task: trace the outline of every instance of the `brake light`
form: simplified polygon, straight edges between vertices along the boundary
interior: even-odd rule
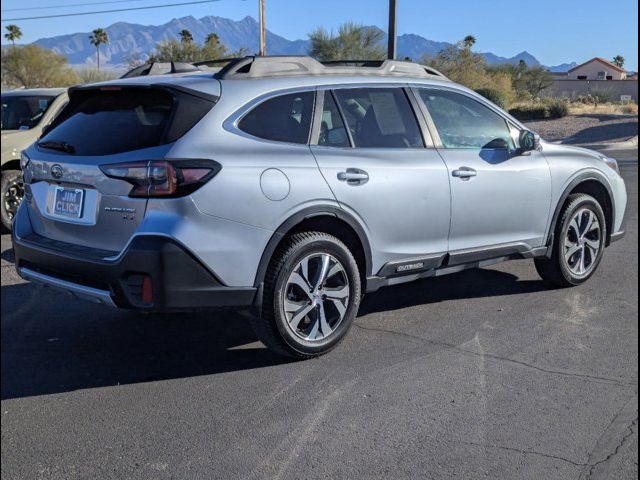
[[[134,185],[128,196],[133,197],[170,197],[183,196],[193,192],[220,171],[221,167],[217,162],[209,160],[184,160],[160,161],[153,160],[104,165],[100,166],[101,171],[109,177],[124,180]]]

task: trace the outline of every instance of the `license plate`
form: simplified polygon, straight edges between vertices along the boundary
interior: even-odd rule
[[[84,190],[80,189],[72,188],[56,187],[55,191],[54,206],[54,214],[66,217],[75,218],[80,218],[82,215],[84,192]]]

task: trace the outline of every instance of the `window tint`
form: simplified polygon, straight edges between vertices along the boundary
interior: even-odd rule
[[[401,148],[415,148],[424,146],[420,130],[416,119],[403,88],[368,88],[366,89],[351,89],[337,90],[335,93],[344,115],[356,147]]]
[[[55,98],[52,96],[8,96],[2,96],[1,117],[1,130],[11,130],[30,129],[37,125],[48,108]]]
[[[472,149],[489,148],[510,148],[514,146],[507,123],[501,116],[479,102],[465,95],[443,90],[433,90],[421,89],[420,94],[427,107],[436,127],[444,147],[461,149],[468,148]]]
[[[93,91],[80,92],[73,95],[69,104],[41,141],[65,142],[73,147],[77,155],[107,155],[150,147],[159,145],[165,141],[165,133],[172,112],[173,102],[171,95],[164,91],[144,89],[135,90]]]
[[[239,128],[250,135],[269,140],[301,144],[305,144],[308,142],[313,111],[314,92],[302,92],[275,97],[265,101],[249,112],[239,123]]]
[[[332,94],[329,90],[324,93],[324,105],[321,123],[320,134],[318,142],[319,145],[338,147],[349,147],[350,144],[347,132],[339,110]]]

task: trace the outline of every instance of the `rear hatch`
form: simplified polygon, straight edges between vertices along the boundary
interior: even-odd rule
[[[69,104],[39,140],[25,152],[25,179],[30,218],[34,232],[49,243],[60,245],[69,244],[115,254],[123,249],[143,220],[148,200],[146,179],[142,180],[157,162],[165,158],[176,140],[192,127],[212,108],[215,100],[169,86],[111,86],[72,89]]]

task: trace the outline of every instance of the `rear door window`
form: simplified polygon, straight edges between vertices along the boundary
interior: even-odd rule
[[[326,91],[324,94],[324,106],[321,120],[320,133],[317,145],[337,147],[349,147],[350,143],[346,129],[339,110],[333,96],[332,92]]]
[[[424,144],[418,123],[405,92],[402,88],[361,88],[336,90],[335,93],[351,134],[355,147],[376,148],[423,148]]]
[[[313,113],[314,101],[315,96],[314,92],[302,92],[283,95],[268,99],[254,108],[242,118],[238,126],[242,131],[259,138],[274,141],[301,144],[308,144]]]

